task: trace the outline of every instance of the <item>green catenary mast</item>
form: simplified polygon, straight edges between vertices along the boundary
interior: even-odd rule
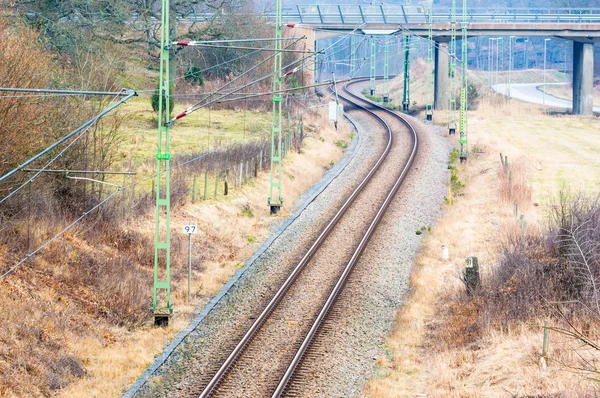
[[[403,91],[403,100],[402,102],[404,111],[408,111],[410,102],[410,47],[411,41],[410,34],[407,33],[405,38],[404,59],[404,68]],[[411,1],[407,0],[405,5],[410,5]]]
[[[171,213],[170,200],[170,157],[169,126],[167,121],[170,115],[170,66],[169,62],[170,54],[169,0],[162,0],[161,48],[160,52],[159,105],[158,123],[157,170],[155,187],[156,203],[155,244],[154,257],[154,284],[152,309],[156,325],[167,325],[169,320],[173,313],[170,292],[170,217]]]
[[[428,76],[427,87],[427,94],[426,115],[426,119],[430,121],[433,120],[433,111],[434,89],[434,82],[435,68],[433,65],[434,45],[433,36],[432,11],[431,5],[428,9],[428,20],[429,24],[428,35],[428,56],[427,61],[428,65],[431,70]]]
[[[275,52],[274,61],[273,90],[272,121],[271,148],[270,190],[268,202],[271,214],[277,213],[283,204],[282,191],[282,98],[281,94],[283,77],[282,74],[282,31],[283,27],[282,20],[282,0],[276,0]]]
[[[461,91],[460,116],[460,125],[459,129],[460,145],[459,157],[461,161],[465,161],[469,155],[468,138],[468,78],[467,74],[468,70],[468,47],[467,24],[467,0],[463,0],[462,39],[462,54],[461,58],[462,62]]]
[[[383,93],[382,98],[383,96],[383,102],[389,102],[389,40],[388,36],[385,36],[384,40],[384,86]]]
[[[411,39],[409,35],[405,36],[404,51],[404,74],[403,97],[403,103],[402,101],[404,111],[408,111],[410,102],[410,49]]]
[[[456,98],[456,79],[457,75],[456,70],[457,62],[456,64],[457,56],[457,31],[456,24],[457,26],[456,7],[456,0],[452,0],[451,33],[451,38],[449,50],[449,83],[448,94],[449,104],[448,123],[449,135],[452,135],[456,133],[457,125],[457,117],[456,113],[457,109]]]
[[[355,36],[353,33],[350,38],[351,42],[350,64],[350,69],[349,73],[351,79],[354,77],[356,73],[356,55],[357,49]]]
[[[375,80],[376,82],[376,44],[375,40],[373,36],[371,36],[371,45],[370,68],[370,95],[373,96],[375,95],[376,85]]]

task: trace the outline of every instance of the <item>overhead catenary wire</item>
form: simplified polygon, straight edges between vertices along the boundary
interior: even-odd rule
[[[207,102],[203,104],[204,100],[202,100],[190,106],[186,110],[175,117],[168,122],[170,126],[177,120],[182,118],[188,115],[214,103],[234,93],[241,91],[254,84],[258,83],[274,76],[276,72],[272,72],[264,76],[242,86],[237,88],[231,93],[225,94],[211,101]],[[282,68],[284,70],[311,57],[312,56],[308,56],[294,61]],[[294,68],[294,70],[288,72],[294,72],[300,69]],[[287,73],[283,75],[286,76],[291,73]]]
[[[130,96],[125,97],[113,105],[108,107],[98,115],[50,146],[24,163],[3,176],[0,180],[1,181],[9,177],[41,157],[71,138],[75,136],[77,137],[72,141],[30,178],[18,187],[14,189],[6,196],[0,200],[0,205],[22,189],[36,178],[48,167],[71,147],[76,142],[99,120],[105,115],[119,106],[132,96],[136,95],[134,91]]]
[[[302,37],[295,37],[273,38],[263,38],[243,39],[217,40],[188,41],[184,40],[172,42],[172,46],[188,47],[189,46],[202,46],[208,44],[234,43],[245,42],[281,41],[298,40],[305,39],[306,35]],[[293,27],[293,24],[288,24],[287,27]]]
[[[87,211],[50,239],[9,268],[10,269],[0,276],[0,281],[12,273],[20,266],[51,243],[62,236],[66,232],[94,211],[107,203],[118,194],[156,177],[156,173],[152,175],[125,186],[119,188],[107,197]],[[92,126],[94,122],[98,120],[103,116],[135,95],[137,95],[137,92],[132,92],[122,99],[116,104],[110,107],[75,131],[70,133],[54,144],[19,167],[3,176],[0,180],[1,181],[9,177],[46,153],[53,149],[61,143],[73,136],[80,130],[82,136],[88,128]],[[171,170],[179,168],[208,156],[212,154],[223,150],[255,137],[259,134],[264,133],[264,131],[247,136],[234,142],[229,145],[188,160],[169,168]],[[288,68],[298,62],[303,62],[310,57],[305,57],[290,64],[282,69]],[[224,96],[230,95],[247,87],[245,86],[235,90],[233,93],[229,93]],[[273,72],[267,76],[256,81],[261,81],[273,75]],[[327,82],[319,85],[331,84],[331,82]],[[314,87],[315,85],[310,86],[305,86],[304,88]]]
[[[134,91],[124,89],[118,92],[93,91],[75,90],[42,89],[30,88],[12,88],[0,87],[0,92],[16,92],[27,93],[50,94],[80,95],[105,96],[127,96]]]
[[[217,99],[199,106],[204,102],[208,100],[210,97],[219,93],[224,89],[238,80],[244,75],[255,69],[260,65],[273,58],[275,54],[274,54],[264,60],[258,65],[256,65],[243,73],[214,92],[210,93],[207,97],[202,99],[189,107],[184,111],[168,122],[170,126],[177,120],[182,118],[202,108],[219,101],[229,95],[234,95],[252,85],[272,77],[275,73],[271,73],[262,77],[243,86],[237,88],[232,91],[225,94]],[[317,54],[322,53],[333,47],[342,40],[346,39],[350,35],[345,35],[324,49],[319,51],[309,52],[311,55],[305,57],[295,61],[281,69],[286,69],[299,62],[303,62],[307,59],[311,58]],[[284,77],[296,72],[302,68],[297,67],[292,70],[285,73]],[[298,39],[288,46],[288,47],[297,43],[297,41],[304,39],[304,37]],[[332,55],[334,55],[344,50],[344,48],[333,53]],[[351,33],[355,32],[360,27],[356,27]],[[311,64],[303,65],[304,69]],[[189,94],[185,96],[197,96]],[[303,53],[307,53],[306,51],[302,51]]]
[[[191,106],[185,111],[170,121],[171,125],[176,119],[186,116],[198,109],[189,110],[197,106],[209,98],[213,95],[220,93],[223,89],[227,87],[244,75],[248,73],[251,70],[247,70],[241,75],[240,75],[217,90],[207,97],[199,101],[195,104]],[[318,53],[322,53],[328,49],[334,47],[335,45],[349,36],[349,34],[343,36],[329,46],[322,50],[313,52],[308,56],[294,62],[284,67],[283,70],[293,65],[294,63],[303,62],[307,59],[311,58]],[[233,95],[246,88],[250,85],[258,83],[260,81],[265,80],[273,76],[273,72],[256,81],[247,84],[226,94],[227,95]],[[294,70],[286,72],[285,76],[298,71],[300,68],[294,69]],[[198,108],[199,109],[220,100],[219,99],[215,100]],[[262,61],[263,64],[274,56],[274,53],[273,55]],[[305,36],[298,39],[289,46],[296,44],[296,42],[305,38]],[[331,55],[334,55],[343,50],[343,49],[335,52]],[[357,30],[360,26],[354,29],[351,34]],[[305,68],[311,64],[302,66]],[[197,96],[195,95],[186,95],[189,96]]]
[[[249,50],[268,51],[277,52],[300,53],[312,53],[314,52],[303,50],[289,50],[283,49],[279,50],[274,48],[266,47],[254,47],[236,46],[220,45],[216,45],[206,44],[199,47],[210,48],[235,49],[244,50]]]
[[[0,280],[2,280],[13,272],[28,260],[72,228],[74,226],[94,211],[107,203],[118,194],[150,180],[156,177],[156,172],[154,174],[119,188],[107,197],[87,211],[50,239],[42,244],[37,248],[18,261],[0,276]],[[249,135],[234,142],[226,146],[222,147],[210,152],[205,153],[197,157],[193,158],[169,168],[169,170],[173,170],[202,159],[213,154],[237,145],[242,142],[258,136],[265,133],[266,129],[262,131]]]
[[[212,93],[205,98],[196,103],[196,105],[201,103],[207,100],[214,95],[218,94],[224,89],[237,81],[241,78],[254,70],[258,68],[262,65],[267,62],[275,56],[275,54],[273,54],[268,57],[252,67],[248,69],[241,74],[237,76],[233,79],[222,86],[213,93]],[[292,43],[285,47],[288,48],[296,44],[297,40]]]
[[[268,92],[251,94],[245,97],[226,99],[215,102],[218,103],[222,103],[236,101],[243,99],[249,99],[268,95],[272,95],[278,93],[285,93],[290,92],[312,88],[317,87],[332,85],[334,81],[332,80],[324,82],[315,84],[307,86],[295,87],[281,90],[276,92],[270,91]],[[347,82],[351,80],[351,78],[348,79],[338,80],[336,82],[339,83]]]
[[[65,228],[55,235],[49,240],[27,255],[10,268],[0,276],[0,280],[4,279],[7,276],[15,271],[15,270],[29,259],[35,255],[61,236],[75,225],[82,220],[91,213],[103,205],[115,196],[115,195],[121,191],[118,188],[117,190],[86,212],[81,215],[81,216],[71,223]]]
[[[117,103],[104,109],[102,112],[79,127],[66,135],[39,153],[34,156],[7,173],[0,177],[0,183],[16,173],[63,143],[83,130],[90,127],[101,118],[124,103],[131,98],[138,94],[134,91],[130,91],[125,97],[120,99]]]

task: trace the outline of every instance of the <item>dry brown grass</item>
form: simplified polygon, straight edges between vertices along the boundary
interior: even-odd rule
[[[307,115],[306,124],[315,124],[317,131],[309,133],[301,152],[290,151],[284,162],[284,207],[277,217],[270,217],[266,203],[269,179],[268,172],[260,172],[257,178],[226,196],[177,207],[172,216],[172,299],[176,312],[169,328],[157,329],[149,325],[150,315],[147,309],[151,298],[152,246],[154,230],[154,214],[143,215],[105,236],[88,232],[101,227],[93,224],[67,234],[0,284],[0,307],[6,327],[0,328],[0,396],[117,396],[140,375],[162,349],[244,263],[267,236],[273,223],[287,216],[300,195],[322,177],[332,161],[338,162],[343,151],[333,143],[339,139],[349,140],[350,128],[343,122],[340,131],[335,131],[323,112]],[[197,223],[201,231],[194,237],[192,303],[186,303],[187,238],[179,232],[187,222]],[[34,230],[34,246],[61,229],[60,223],[40,220]],[[6,259],[8,248],[3,246],[0,250],[0,258]]]
[[[514,218],[512,204],[516,200],[529,225],[534,228],[539,216],[537,207],[531,206],[531,174],[538,171],[534,145],[524,148],[518,144],[538,131],[517,126],[532,119],[543,120],[547,123],[576,123],[579,119],[573,116],[565,120],[543,115],[537,106],[483,96],[478,112],[471,114],[470,143],[479,152],[465,164],[458,166],[458,177],[466,185],[451,207],[446,207],[443,215],[422,242],[421,255],[417,258],[410,280],[410,292],[403,307],[398,311],[395,328],[388,340],[389,355],[379,359],[379,377],[372,379],[365,388],[364,395],[375,397],[504,397],[513,396],[558,397],[595,396],[595,385],[583,375],[572,372],[565,366],[576,366],[578,352],[569,345],[568,339],[551,332],[550,360],[548,370],[541,370],[538,366],[542,345],[542,319],[505,327],[502,332],[490,325],[482,324],[478,316],[483,306],[479,301],[461,299],[464,286],[461,280],[465,257],[473,255],[478,257],[483,279],[490,276],[500,250],[499,243],[506,234],[521,232]],[[513,196],[509,197],[508,179],[500,164],[499,152],[508,156],[513,173],[513,184],[523,187],[513,189]],[[510,128],[503,133],[489,131],[495,121],[508,121]],[[450,261],[441,260],[441,245],[449,247],[451,256]],[[448,117],[441,112],[435,112],[436,121],[443,123]],[[580,171],[576,168],[569,172],[575,176]],[[533,196],[539,193],[533,185]],[[560,153],[565,148],[554,148]]]

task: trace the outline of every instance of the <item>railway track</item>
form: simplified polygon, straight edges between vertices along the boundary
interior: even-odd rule
[[[204,383],[199,397],[218,396],[281,396],[287,388],[303,358],[345,285],[376,227],[400,187],[414,160],[418,147],[418,137],[413,127],[402,117],[384,108],[369,102],[351,93],[348,87],[365,80],[361,79],[347,84],[340,98],[353,109],[363,111],[387,136],[387,144],[375,164],[320,234],[263,310],[209,380]],[[410,139],[410,144],[398,138],[406,134]]]

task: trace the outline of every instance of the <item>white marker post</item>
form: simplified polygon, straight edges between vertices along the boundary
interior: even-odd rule
[[[183,231],[186,234],[188,234],[188,287],[187,298],[188,304],[190,301],[191,290],[192,268],[192,235],[197,233],[197,226],[195,225],[189,224],[184,226]]]

